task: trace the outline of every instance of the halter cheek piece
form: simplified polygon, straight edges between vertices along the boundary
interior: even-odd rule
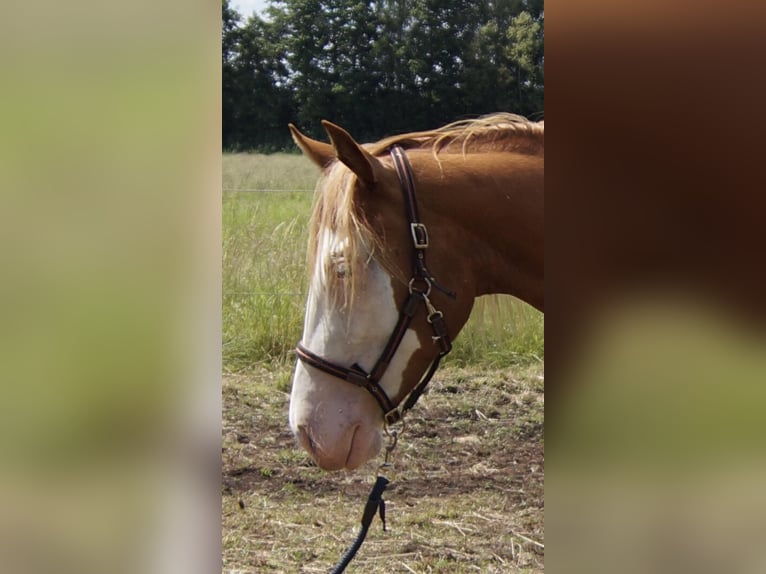
[[[413,274],[409,282],[409,294],[401,309],[397,323],[382,353],[369,374],[357,364],[347,367],[338,365],[315,354],[298,342],[296,354],[299,359],[312,367],[365,389],[370,392],[382,409],[386,425],[396,423],[415,405],[438,368],[441,358],[451,351],[451,344],[442,312],[435,309],[429,298],[433,286],[454,299],[456,294],[439,285],[427,269],[425,262],[425,252],[429,245],[429,239],[426,227],[419,219],[412,170],[406,155],[400,146],[393,146],[389,151],[401,184],[413,247]],[[432,326],[434,342],[439,346],[439,353],[413,390],[399,402],[395,404],[380,385],[380,381],[394,356],[421,303],[425,306],[427,313],[427,322]]]

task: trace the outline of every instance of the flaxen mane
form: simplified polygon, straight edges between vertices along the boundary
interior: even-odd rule
[[[335,161],[317,183],[312,215],[309,225],[308,265],[310,272],[319,271],[324,288],[336,304],[349,307],[358,286],[359,270],[375,257],[393,273],[397,273],[382,257],[381,241],[356,205],[355,198],[356,177],[342,163]],[[441,153],[460,153],[465,154],[486,151],[503,151],[532,154],[541,152],[544,146],[544,122],[532,122],[521,116],[507,113],[498,113],[472,120],[458,121],[434,130],[397,135],[364,146],[373,156],[383,155],[391,145],[397,144],[406,149],[430,149],[436,158]],[[324,244],[331,236],[333,245]],[[316,264],[323,267],[315,270]]]
[[[399,135],[384,139],[366,147],[373,155],[378,155],[394,144],[400,145],[406,149],[424,149],[431,148],[434,153],[459,151],[465,153],[484,151],[515,151],[523,153],[538,153],[544,146],[544,122],[532,122],[521,116],[508,113],[498,113],[474,119],[458,121],[434,130]]]

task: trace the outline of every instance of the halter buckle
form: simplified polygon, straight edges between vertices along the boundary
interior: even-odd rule
[[[429,245],[429,240],[428,233],[427,229],[425,225],[421,223],[410,223],[410,228],[413,240],[413,244],[416,249],[426,249]]]

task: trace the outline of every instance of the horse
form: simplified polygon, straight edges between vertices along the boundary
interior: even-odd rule
[[[310,222],[308,252],[309,286],[302,339],[298,346],[289,407],[289,424],[298,441],[322,470],[353,470],[376,456],[382,447],[384,429],[400,419],[413,406],[469,316],[476,296],[507,293],[544,312],[544,123],[505,113],[452,123],[440,128],[393,136],[371,144],[359,145],[344,128],[325,120],[321,122],[331,142],[312,140],[290,123],[291,136],[304,154],[321,169]]]

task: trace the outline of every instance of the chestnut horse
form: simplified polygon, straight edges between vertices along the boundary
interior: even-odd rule
[[[309,139],[290,124],[293,139],[307,157],[321,168],[309,232],[309,261],[310,283],[304,326],[292,387],[289,414],[291,428],[318,465],[326,470],[353,469],[375,456],[381,448],[383,425],[399,419],[403,409],[411,407],[470,314],[476,296],[498,293],[511,294],[542,311],[544,306],[544,126],[510,114],[499,114],[457,123],[435,130],[394,136],[370,145],[360,145],[343,128],[323,120],[331,144]]]

